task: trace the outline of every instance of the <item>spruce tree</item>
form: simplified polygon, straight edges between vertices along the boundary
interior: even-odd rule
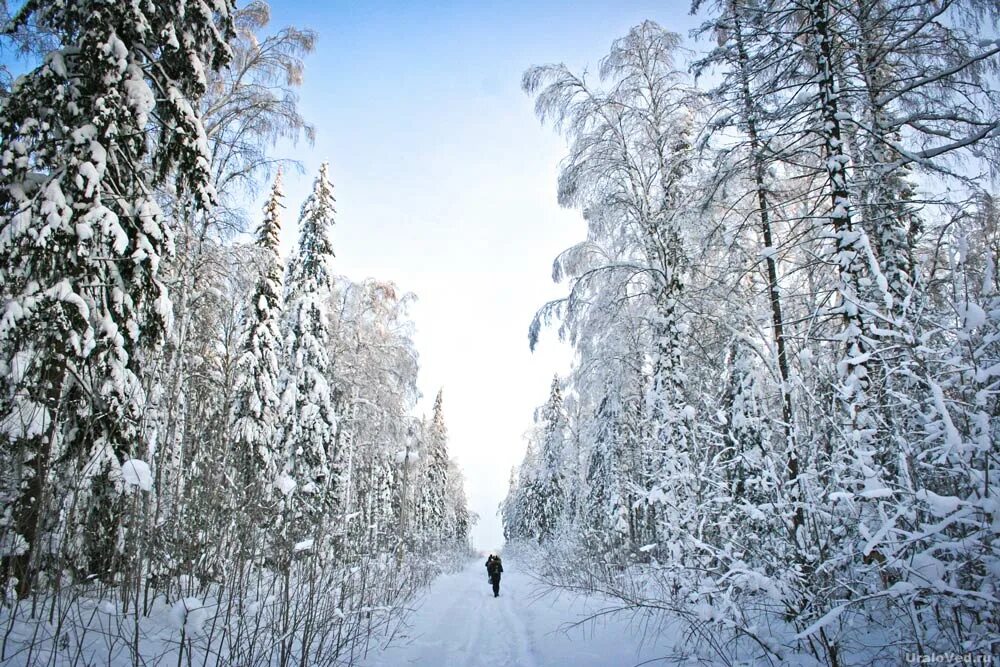
[[[754,487],[760,485],[757,476],[760,459],[770,438],[770,431],[761,412],[761,399],[751,351],[744,340],[736,339],[728,353],[727,364],[729,376],[723,403],[725,410],[725,421],[723,447],[717,459],[723,468],[728,491],[735,502],[760,501],[760,496],[754,492]]]
[[[448,490],[448,476],[449,458],[447,446],[447,428],[444,421],[443,410],[443,390],[439,390],[435,400],[425,449],[426,463],[425,492],[426,498],[425,503],[428,537],[435,541],[440,541],[450,533],[450,527],[445,525]]]
[[[535,483],[535,490],[539,521],[539,539],[544,539],[554,536],[566,505],[567,483],[563,470],[566,441],[567,420],[563,410],[562,397],[558,377],[554,377],[550,389],[550,396],[542,411],[541,437],[537,475]]]
[[[329,234],[335,215],[333,187],[328,178],[328,164],[324,163],[301,210],[297,251],[289,265],[286,290],[285,345],[287,358],[281,403],[284,420],[282,438],[287,476],[297,484],[291,517],[296,526],[292,529],[296,539],[313,537],[322,516],[333,516],[339,507],[339,453],[336,449],[336,418],[333,406],[331,384],[330,334],[326,308],[332,285],[329,264],[334,255]]]
[[[620,388],[609,384],[607,389],[590,421],[590,448],[585,475],[586,485],[586,495],[584,499],[584,520],[591,539],[591,548],[600,553],[617,550],[628,542],[630,509],[627,504],[624,489],[628,482],[625,476],[624,456],[626,444],[624,416],[620,400]]]
[[[232,35],[232,0],[205,3],[175,0],[153,3],[27,1],[7,29],[33,24],[59,43],[40,66],[16,82],[0,109],[0,282],[5,310],[0,326],[0,419],[15,468],[3,474],[3,542],[12,546],[4,562],[22,597],[29,593],[47,547],[39,543],[42,535],[68,530],[76,534],[58,543],[70,549],[73,564],[109,575],[121,525],[122,464],[131,457],[148,457],[142,425],[145,397],[140,382],[147,353],[159,344],[171,323],[172,305],[158,274],[161,259],[172,252],[171,226],[154,197],[155,188],[174,176],[176,191],[189,195],[201,210],[213,204],[208,152],[196,102],[205,93],[205,70],[223,67],[230,55],[226,42]],[[64,501],[73,507],[68,515],[57,507]],[[100,533],[84,534],[87,523]],[[56,516],[72,525],[56,525]]]
[[[448,510],[446,526],[449,532],[446,536],[447,540],[462,544],[467,542],[474,518],[469,511],[464,486],[464,476],[455,461],[449,461],[448,474],[447,505]]]
[[[280,376],[281,336],[280,325],[283,307],[282,280],[283,267],[279,254],[280,212],[283,197],[280,170],[264,209],[264,217],[257,231],[255,243],[259,253],[259,273],[249,306],[241,343],[232,413],[236,471],[234,476],[240,486],[236,499],[243,502],[245,507],[264,507],[270,504],[278,469],[283,464],[276,449],[275,429],[280,417]]]

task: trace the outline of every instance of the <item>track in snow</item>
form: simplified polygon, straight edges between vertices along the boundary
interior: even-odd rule
[[[410,626],[386,650],[373,650],[361,664],[367,667],[546,667],[564,665],[575,667],[600,667],[633,665],[667,654],[665,646],[645,645],[623,619],[614,619],[566,631],[566,626],[600,607],[598,602],[562,597],[538,597],[539,588],[528,574],[519,571],[516,563],[505,559],[500,598],[494,598],[486,576],[484,561],[474,561],[458,573],[439,576],[427,591],[409,620]]]

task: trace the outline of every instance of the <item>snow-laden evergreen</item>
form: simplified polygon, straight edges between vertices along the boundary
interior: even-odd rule
[[[141,381],[145,365],[171,325],[172,304],[159,275],[161,262],[172,254],[172,229],[157,200],[156,189],[169,181],[178,190],[190,193],[197,208],[212,206],[215,196],[208,168],[210,158],[201,119],[192,103],[206,90],[205,72],[226,64],[233,3],[174,0],[153,5],[97,2],[26,2],[13,19],[14,24],[33,24],[60,41],[37,68],[18,80],[0,107],[0,282],[4,307],[0,327],[0,411],[5,439],[2,542],[6,568],[21,598],[29,594],[39,571],[50,568],[49,559],[61,554],[65,566],[88,572],[113,572],[125,523],[123,494],[134,492],[123,482],[122,467],[131,457],[148,458],[151,446],[142,430],[146,397]]]
[[[554,377],[551,385],[549,399],[540,411],[531,444],[533,465],[522,467],[522,471],[531,473],[518,481],[521,496],[508,519],[507,533],[508,539],[527,539],[544,540],[554,536],[567,508],[567,480],[575,471],[569,458],[567,417],[563,405],[559,377]]]
[[[292,541],[318,538],[324,517],[341,512],[343,453],[337,443],[337,418],[334,411],[331,381],[334,363],[330,357],[330,326],[326,305],[332,290],[331,263],[334,256],[330,235],[335,213],[333,187],[328,174],[328,163],[323,163],[314,181],[312,191],[301,207],[297,250],[289,263],[286,287],[286,313],[284,327],[285,351],[287,362],[281,398],[281,410],[285,417],[282,423],[282,447],[286,458],[284,492],[291,497]]]
[[[278,473],[285,463],[277,444],[277,426],[281,419],[280,390],[280,362],[282,355],[281,321],[283,309],[282,264],[279,255],[280,212],[283,197],[280,171],[263,210],[264,215],[256,234],[255,244],[258,250],[259,273],[254,291],[251,295],[240,347],[241,354],[237,362],[234,390],[232,437],[237,469],[239,475],[234,499],[246,510],[262,510],[272,505]],[[264,518],[256,515],[254,521],[260,521]]]
[[[178,563],[196,563],[198,573],[220,569],[236,543],[244,556],[256,549],[255,531],[271,532],[262,525],[249,530],[238,514],[220,509],[247,506],[233,488],[258,488],[272,482],[261,480],[251,485],[235,459],[233,407],[240,347],[259,270],[254,245],[235,242],[244,226],[256,227],[260,216],[245,209],[248,197],[270,182],[276,168],[291,162],[274,154],[274,141],[310,139],[312,130],[298,109],[296,91],[302,83],[303,58],[312,48],[316,35],[296,28],[269,26],[269,7],[261,0],[255,0],[240,7],[233,16],[237,34],[228,43],[234,57],[224,69],[206,73],[208,89],[199,102],[212,159],[211,169],[219,203],[209,212],[198,212],[189,196],[169,189],[158,195],[176,226],[174,257],[164,264],[161,274],[174,302],[174,328],[146,381],[149,398],[146,424],[157,445],[152,462],[157,478],[152,500],[157,522],[155,540],[157,557],[150,562],[150,573],[169,583]],[[196,516],[199,530],[191,530],[191,516]]]
[[[294,28],[268,29],[269,7],[259,0],[235,9],[227,1],[23,3],[9,29],[39,66],[0,95],[0,239],[2,307],[0,323],[0,474],[2,571],[0,661],[54,664],[340,664],[375,636],[391,636],[416,590],[467,548],[471,522],[459,469],[446,457],[447,485],[433,511],[448,521],[427,534],[413,520],[423,479],[406,480],[420,458],[414,437],[418,366],[407,305],[414,297],[376,279],[357,284],[329,272],[333,200],[325,166],[302,215],[300,248],[292,260],[285,294],[278,245],[282,191],[275,181],[253,244],[241,243],[248,198],[287,161],[273,153],[277,140],[312,139],[312,128],[300,114],[295,94],[316,35]],[[412,445],[412,462],[396,455]],[[55,51],[35,54],[36,44]]]
[[[449,458],[447,446],[447,430],[444,419],[443,406],[443,389],[436,395],[430,423],[425,429],[424,442],[422,449],[423,459],[420,478],[419,515],[424,531],[438,540],[445,538],[451,531],[446,520],[447,516],[446,502],[449,485]]]
[[[461,487],[461,476],[452,479],[455,467],[448,453],[448,430],[444,417],[444,390],[440,389],[435,398],[430,423],[423,428],[423,443],[421,449],[422,462],[418,469],[419,494],[416,500],[418,520],[425,536],[434,543],[451,542],[465,533],[470,525],[468,509],[465,505],[465,495]]]

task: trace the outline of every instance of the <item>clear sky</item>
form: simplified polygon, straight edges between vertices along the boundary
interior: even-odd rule
[[[584,238],[585,229],[578,212],[559,209],[556,200],[557,167],[566,147],[562,139],[535,118],[532,100],[520,91],[521,74],[530,65],[557,62],[594,71],[613,40],[647,17],[685,36],[694,24],[686,2],[332,2],[272,0],[272,26],[309,27],[320,33],[316,51],[308,58],[301,98],[302,110],[317,129],[316,146],[295,151],[307,170],[305,176],[286,175],[286,248],[292,246],[293,222],[320,162],[329,160],[338,202],[338,215],[333,234],[337,271],[354,279],[369,277],[391,280],[419,297],[412,310],[420,359],[421,410],[427,412],[439,386],[443,388],[451,452],[465,472],[470,508],[481,516],[473,537],[477,548],[499,547],[503,540],[497,507],[505,494],[510,470],[522,457],[535,406],[545,402],[553,373],[567,371],[571,353],[550,331],[534,355],[528,349],[527,328],[537,307],[566,290],[551,282],[551,263],[559,251]]]

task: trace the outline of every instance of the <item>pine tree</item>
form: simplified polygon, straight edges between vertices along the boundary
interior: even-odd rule
[[[336,449],[336,417],[334,413],[331,388],[332,366],[326,308],[332,285],[328,265],[334,255],[329,234],[335,215],[333,189],[328,177],[328,165],[324,163],[301,210],[299,221],[299,238],[297,251],[289,265],[286,289],[285,345],[287,370],[283,382],[281,408],[286,417],[281,434],[287,475],[297,485],[291,518],[296,525],[292,528],[296,538],[314,538],[323,517],[335,517],[340,507],[340,453]]]
[[[4,542],[19,544],[5,561],[22,597],[29,593],[42,560],[41,535],[55,532],[54,517],[69,517],[76,535],[61,544],[80,551],[73,560],[83,567],[107,573],[114,555],[79,529],[89,523],[100,526],[100,536],[117,534],[122,481],[120,467],[129,457],[146,458],[142,425],[145,397],[140,384],[145,357],[158,345],[171,322],[171,302],[158,277],[160,261],[172,252],[171,227],[158,206],[153,190],[174,175],[177,191],[189,193],[202,210],[213,203],[208,150],[195,103],[205,91],[205,70],[221,68],[228,59],[233,1],[216,2],[211,12],[204,3],[185,0],[138,4],[89,1],[58,3],[28,0],[13,19],[14,26],[33,23],[59,41],[61,48],[48,53],[43,64],[16,83],[0,109],[0,283],[6,308],[0,327],[0,418],[19,469],[4,474],[5,505],[13,508],[4,525]],[[43,503],[49,497],[57,504],[73,496],[75,507],[71,516]]]

